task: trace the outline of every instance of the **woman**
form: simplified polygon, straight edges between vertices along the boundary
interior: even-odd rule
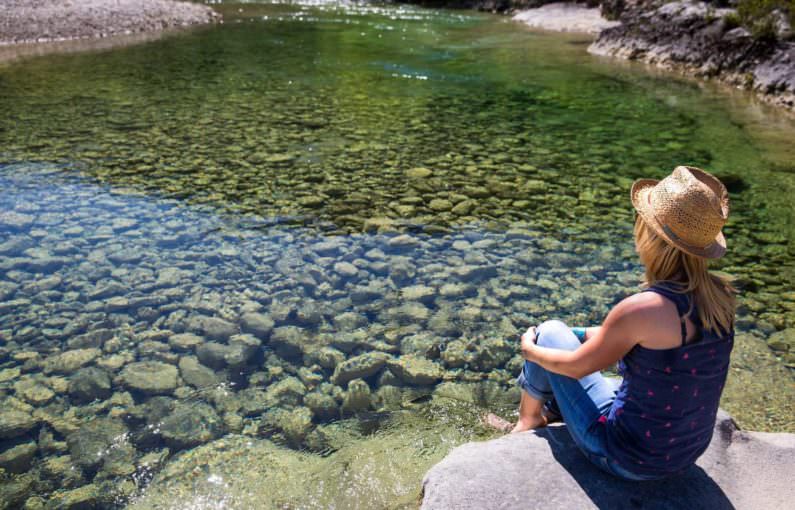
[[[558,407],[575,442],[592,462],[602,469],[624,479],[647,480],[667,477],[689,467],[705,450],[710,442],[721,393],[726,379],[734,333],[734,290],[727,281],[707,271],[707,259],[723,256],[726,242],[721,232],[729,212],[727,191],[717,178],[697,168],[680,166],[661,182],[647,179],[634,182],[630,196],[638,215],[634,229],[636,249],[645,268],[645,290],[623,300],[610,311],[601,327],[570,329],[560,321],[548,321],[521,336],[521,352],[526,361],[518,382],[522,388],[519,417],[511,432],[519,432],[547,425],[549,408]],[[617,362],[623,378],[618,388],[598,372]],[[511,425],[490,414],[489,423],[500,428]]]

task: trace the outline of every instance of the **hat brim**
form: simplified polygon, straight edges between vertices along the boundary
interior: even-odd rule
[[[654,216],[650,200],[650,193],[652,189],[659,181],[652,179],[639,179],[634,182],[631,189],[631,199],[633,206],[649,227],[653,229],[655,233],[664,239],[668,243],[685,252],[699,257],[711,259],[722,257],[726,251],[726,241],[722,232],[719,232],[714,241],[707,246],[702,248],[690,246],[673,239],[668,235],[665,232]]]

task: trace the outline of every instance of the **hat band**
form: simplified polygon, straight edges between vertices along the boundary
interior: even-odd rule
[[[670,239],[680,244],[685,248],[689,250],[695,251],[704,250],[707,246],[695,246],[688,243],[672,231],[672,230],[669,226],[665,224],[660,224],[665,234],[669,236]]]

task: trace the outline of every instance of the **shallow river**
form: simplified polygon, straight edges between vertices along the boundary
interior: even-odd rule
[[[0,65],[0,466],[0,509],[89,502],[103,508],[391,508],[416,506],[422,474],[458,443],[493,436],[478,423],[485,409],[511,417],[519,393],[512,382],[520,366],[518,335],[528,326],[553,317],[578,325],[597,324],[615,302],[639,289],[640,267],[632,248],[630,183],[637,177],[662,177],[679,164],[699,165],[723,178],[731,192],[732,216],[726,230],[730,253],[716,268],[734,275],[741,292],[736,349],[722,405],[748,429],[794,432],[795,244],[792,197],[795,192],[795,123],[741,93],[674,77],[645,67],[590,57],[583,36],[532,32],[506,18],[469,12],[391,6],[224,3],[225,23],[121,49],[32,58]]]

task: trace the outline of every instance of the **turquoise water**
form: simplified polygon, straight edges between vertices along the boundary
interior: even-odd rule
[[[0,464],[0,500],[10,507],[83,498],[102,507],[179,508],[271,507],[351,508],[412,506],[424,471],[460,442],[491,437],[477,419],[488,408],[510,417],[518,393],[511,383],[521,362],[515,343],[526,326],[554,317],[576,324],[597,324],[616,301],[637,290],[641,271],[632,247],[629,185],[637,177],[662,177],[679,164],[697,165],[722,177],[731,191],[732,216],[725,230],[731,252],[717,267],[736,276],[742,292],[737,346],[723,403],[747,429],[793,431],[792,336],[795,314],[792,192],[794,188],[793,122],[733,92],[590,56],[582,36],[536,33],[499,16],[395,6],[222,3],[225,23],[122,49],[33,58],[0,66]]]

